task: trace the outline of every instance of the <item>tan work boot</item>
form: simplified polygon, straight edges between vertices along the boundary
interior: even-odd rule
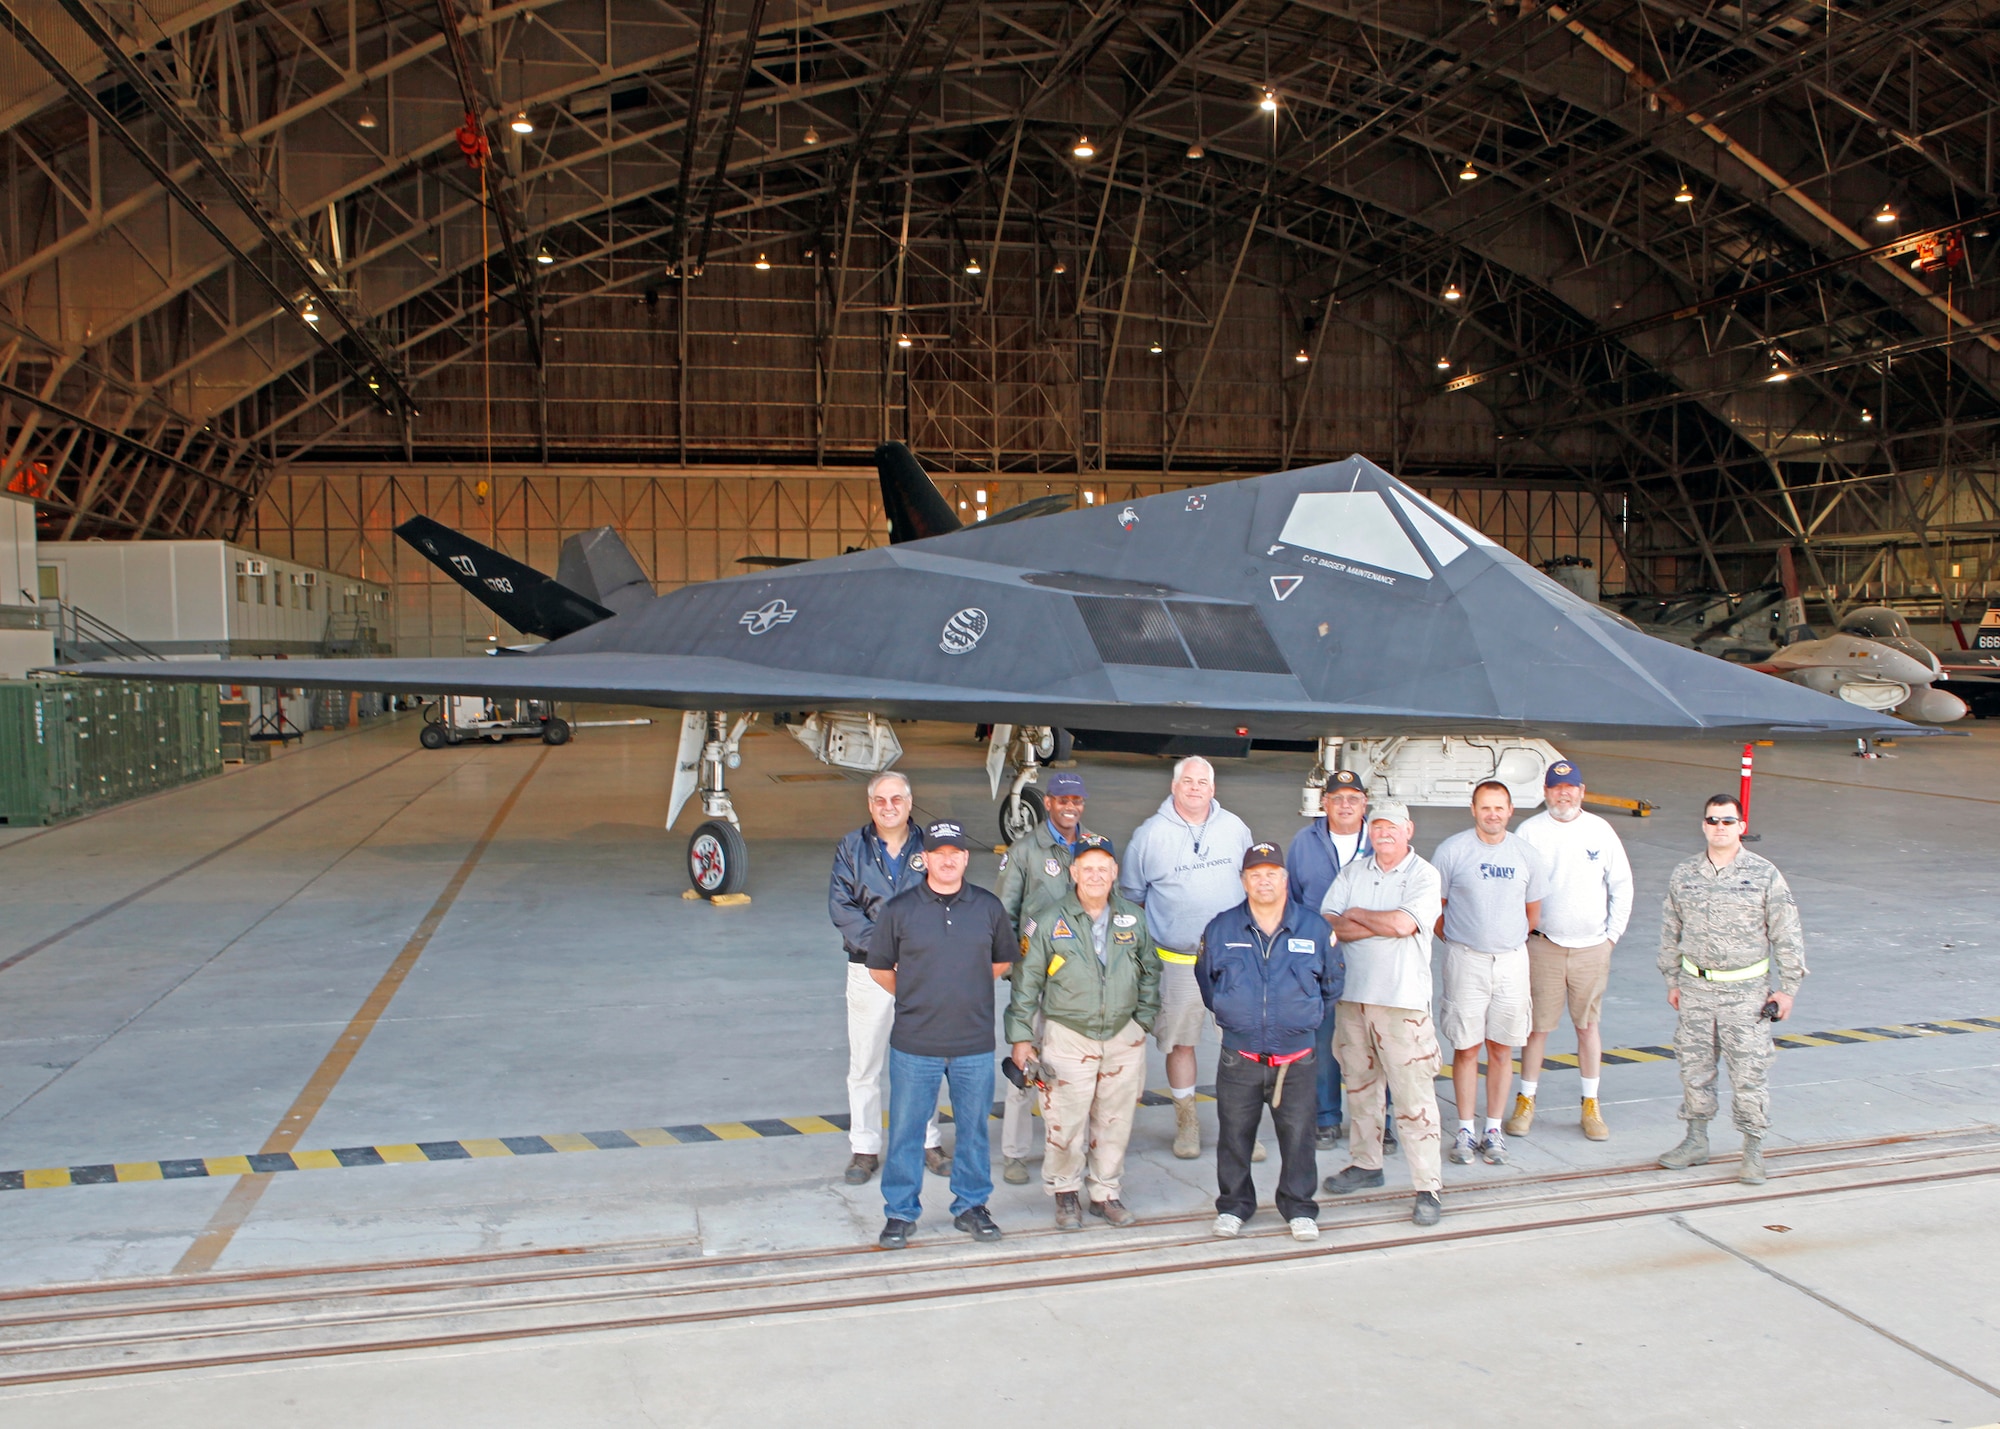
[[[1601,1114],[1598,1099],[1593,1097],[1582,1098],[1580,1125],[1586,1138],[1593,1141],[1605,1141],[1609,1139],[1608,1127]]]
[[[1535,1111],[1535,1098],[1524,1094],[1517,1094],[1514,1112],[1504,1121],[1502,1129],[1507,1136],[1521,1136],[1528,1133],[1533,1123]]]
[[[1686,1133],[1682,1142],[1658,1157],[1659,1164],[1668,1169],[1684,1169],[1705,1164],[1710,1160],[1706,1118],[1690,1119],[1686,1123]]]
[[[1761,1147],[1761,1137],[1746,1133],[1743,1140],[1742,1155],[1738,1178],[1740,1183],[1750,1185],[1763,1185],[1767,1178]]]
[[[1200,1123],[1195,1099],[1191,1096],[1184,1098],[1174,1098],[1177,1121],[1176,1133],[1173,1144],[1173,1154],[1180,1159],[1197,1159],[1200,1154]]]

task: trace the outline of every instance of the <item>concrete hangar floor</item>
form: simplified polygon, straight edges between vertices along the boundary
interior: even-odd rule
[[[1039,1186],[995,1188],[1004,1242],[976,1248],[949,1230],[938,1181],[910,1253],[875,1253],[879,1191],[844,1186],[842,960],[822,908],[830,843],[862,817],[861,790],[776,736],[754,740],[734,786],[756,854],[752,905],[725,909],[682,900],[681,837],[661,833],[672,725],[586,730],[567,748],[517,744],[420,752],[407,717],[315,741],[264,764],[52,830],[0,833],[0,1358],[0,1420],[18,1424],[210,1424],[275,1413],[290,1423],[814,1424],[1088,1418],[1115,1424],[1333,1412],[1360,1422],[1849,1425],[2000,1422],[2000,1236],[1992,1212],[2000,1182],[2000,726],[1906,744],[1873,762],[1834,744],[1761,750],[1756,826],[1801,899],[1813,971],[1775,1069],[1771,1183],[1741,1188],[1724,1163],[1680,1175],[1648,1168],[1677,1135],[1675,1066],[1654,1054],[1673,1026],[1651,964],[1664,875],[1698,844],[1699,797],[1735,783],[1734,746],[1575,745],[1594,788],[1659,804],[1652,819],[1618,818],[1641,888],[1606,1010],[1608,1144],[1576,1131],[1574,1071],[1546,1072],[1540,1120],[1505,1168],[1448,1166],[1443,1225],[1415,1230],[1397,1157],[1384,1195],[1322,1203],[1323,1240],[1295,1247],[1268,1209],[1237,1244],[1208,1238],[1213,1160],[1174,1161],[1167,1109],[1141,1110],[1125,1195],[1143,1224],[1058,1237]],[[994,809],[967,729],[904,731],[921,810],[990,827]],[[1290,835],[1305,755],[1263,754],[1221,766],[1221,799],[1268,836]],[[1091,822],[1122,839],[1165,793],[1160,762],[1088,758]],[[1466,824],[1457,811],[1419,810],[1419,851]]]

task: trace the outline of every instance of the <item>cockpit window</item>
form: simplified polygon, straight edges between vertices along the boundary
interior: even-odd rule
[[[1447,566],[1468,549],[1467,545],[1424,509],[1428,504],[1413,500],[1400,492],[1391,492],[1393,497],[1420,536],[1438,565]]]
[[[1303,493],[1296,498],[1279,538],[1284,543],[1379,569],[1429,579],[1432,571],[1378,492],[1364,490],[1347,492]]]
[[[1906,619],[1895,611],[1884,607],[1874,607],[1852,612],[1840,627],[1842,633],[1879,640],[1913,640],[1914,636]]]

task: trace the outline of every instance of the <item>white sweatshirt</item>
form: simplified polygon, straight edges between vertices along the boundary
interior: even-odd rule
[[[1547,940],[1562,947],[1581,948],[1619,940],[1625,932],[1633,905],[1633,875],[1621,841],[1605,818],[1584,811],[1568,822],[1558,821],[1547,809],[1523,822],[1515,832],[1543,853],[1548,861],[1548,875],[1538,929]]]
[[[1199,834],[1178,814],[1170,795],[1127,841],[1120,871],[1120,888],[1125,897],[1144,906],[1148,931],[1159,946],[1180,953],[1194,953],[1210,919],[1245,900],[1240,870],[1242,858],[1254,840],[1246,823],[1214,801]]]

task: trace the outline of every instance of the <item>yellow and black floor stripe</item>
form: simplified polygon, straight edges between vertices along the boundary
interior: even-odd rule
[[[460,1161],[766,1139],[846,1132],[850,1123],[846,1113],[602,1131],[395,1144],[0,1171],[0,1192],[255,1175],[337,1168]],[[2000,1031],[2000,1018],[1974,1017],[1777,1036],[1776,1045],[1794,1050]],[[1602,1057],[1607,1064],[1620,1065],[1675,1059],[1672,1047],[1607,1048]],[[1167,1093],[1151,1089],[1142,1095],[1141,1105],[1164,1106],[1172,1100]],[[1574,1067],[1574,1055],[1550,1055],[1544,1065]],[[1212,1087],[1202,1087],[1200,1099],[1211,1100]],[[1000,1117],[1002,1104],[994,1103],[990,1115]]]

